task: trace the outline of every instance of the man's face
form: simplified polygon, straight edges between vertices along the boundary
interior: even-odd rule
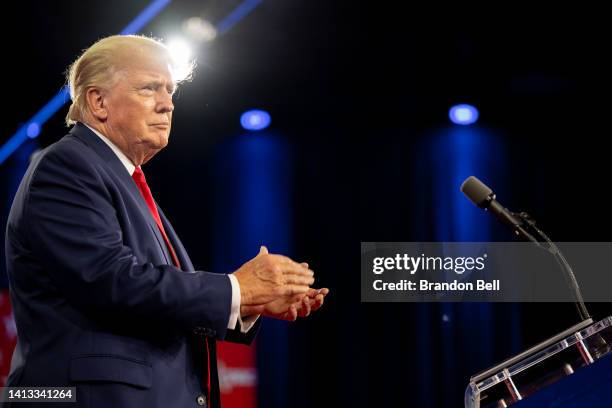
[[[172,97],[175,87],[170,70],[166,63],[160,57],[136,55],[124,63],[118,72],[115,85],[108,90],[105,97],[105,103],[108,115],[105,124],[107,136],[121,147],[132,160],[143,163],[167,145],[171,126],[173,106]]]

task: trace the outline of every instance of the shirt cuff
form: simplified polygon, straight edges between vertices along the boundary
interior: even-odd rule
[[[227,328],[232,330],[236,329],[237,322],[240,324],[240,331],[244,333],[248,332],[253,326],[256,322],[260,315],[255,315],[246,317],[243,320],[240,315],[240,306],[241,302],[240,291],[240,287],[237,279],[232,273],[227,276],[229,277],[232,289],[232,295],[231,310]]]
[[[239,316],[238,317],[238,321],[240,325],[240,330],[242,333],[246,333],[254,326],[260,315],[251,315],[253,316],[248,316],[243,319]]]

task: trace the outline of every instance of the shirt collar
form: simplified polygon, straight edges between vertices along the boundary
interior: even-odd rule
[[[125,167],[129,174],[132,176],[136,168],[129,158],[113,143],[110,140],[95,129],[88,125],[84,123],[85,127],[86,126],[106,143],[116,155]]]

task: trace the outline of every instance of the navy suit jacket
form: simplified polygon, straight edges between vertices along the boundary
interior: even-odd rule
[[[219,393],[216,366],[215,339],[249,344],[255,336],[259,323],[246,334],[227,328],[231,305],[231,283],[226,275],[194,270],[186,251],[160,208],[159,213],[166,232],[177,254],[182,270],[172,265],[172,259],[156,224],[134,181],[113,151],[85,125],[76,124],[69,134],[43,151],[33,160],[22,181],[12,205],[7,227],[6,256],[11,298],[17,327],[18,338],[7,386],[77,386],[77,402],[65,405],[72,407],[198,407],[206,396],[206,406],[219,407]],[[210,346],[212,395],[206,395],[207,357],[205,344],[207,336]]]

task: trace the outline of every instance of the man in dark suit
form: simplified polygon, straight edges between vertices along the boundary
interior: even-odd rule
[[[173,109],[172,96],[179,78],[173,76],[173,62],[166,48],[154,39],[132,36],[111,36],[96,43],[80,56],[68,72],[72,102],[66,121],[74,128],[63,138],[34,158],[17,192],[8,221],[6,251],[11,297],[19,336],[6,386],[76,386],[77,403],[66,404],[72,407],[161,407],[220,406],[216,364],[215,339],[249,344],[255,336],[262,314],[291,321],[321,307],[328,289],[312,290],[313,273],[308,267],[283,256],[270,254],[262,247],[259,254],[230,275],[196,271],[168,219],[154,201],[140,166],[168,144]]]

